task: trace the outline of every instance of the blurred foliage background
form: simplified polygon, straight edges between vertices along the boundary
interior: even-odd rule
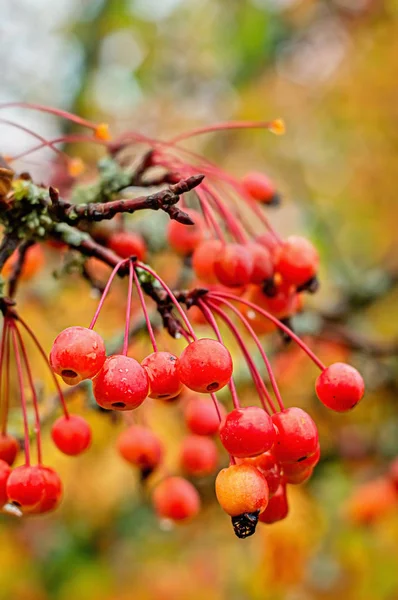
[[[319,246],[323,260],[321,288],[295,323],[325,361],[350,360],[364,373],[368,392],[362,404],[349,415],[331,415],[316,403],[313,390],[314,370],[295,348],[274,351],[274,363],[287,404],[299,404],[314,416],[320,427],[323,458],[308,486],[292,489],[290,517],[283,523],[258,529],[257,535],[243,542],[234,537],[228,519],[214,501],[211,481],[198,482],[205,502],[201,517],[190,525],[171,528],[154,517],[134,474],[118,457],[112,443],[122,425],[88,408],[84,394],[73,396],[71,406],[87,415],[95,430],[93,450],[74,461],[54,451],[46,435],[46,461],[57,468],[65,480],[65,501],[55,515],[22,520],[0,516],[0,600],[197,600],[331,600],[394,600],[398,598],[398,507],[374,511],[376,516],[363,524],[361,497],[353,507],[349,504],[360,482],[375,479],[398,453],[397,371],[398,265],[396,166],[398,155],[398,2],[392,0],[2,0],[0,26],[1,101],[23,100],[56,105],[98,121],[109,121],[113,133],[135,128],[151,136],[164,137],[198,125],[230,119],[285,118],[288,134],[278,138],[257,130],[212,134],[191,144],[239,175],[250,169],[263,170],[276,180],[285,200],[281,209],[271,211],[270,218],[281,233],[306,232]],[[63,326],[88,323],[97,303],[86,284],[73,277],[54,281],[50,272],[59,267],[59,256],[48,250],[49,269],[22,290],[21,309],[47,348]],[[149,407],[144,415],[170,447],[170,469],[175,465],[178,441],[184,433],[179,406]],[[11,110],[6,115],[50,138],[62,134],[64,124],[41,113]],[[115,290],[99,329],[110,341],[121,332],[124,308],[122,288]],[[33,144],[22,132],[1,126],[1,152],[10,155]],[[17,164],[47,183],[52,175],[45,151]],[[171,285],[177,280],[180,264],[165,251],[154,262]],[[33,365],[43,388],[43,407],[52,414],[51,392],[39,359]],[[143,357],[148,350],[145,336],[138,335],[131,346],[135,357]],[[329,315],[329,334],[316,338],[317,324],[322,315]],[[240,376],[243,400],[250,403],[253,392],[243,371]],[[68,149],[90,161],[97,157],[97,150],[86,147]],[[142,216],[132,223],[150,236],[152,224]],[[163,335],[162,340],[172,352],[179,345]]]

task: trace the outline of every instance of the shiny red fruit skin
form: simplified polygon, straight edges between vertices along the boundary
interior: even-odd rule
[[[29,512],[33,514],[42,514],[50,512],[56,509],[59,505],[62,499],[63,488],[61,479],[57,473],[52,468],[43,466],[39,466],[39,468],[44,480],[44,494],[42,499],[38,505]]]
[[[272,278],[274,273],[274,268],[272,259],[270,253],[265,246],[257,243],[253,243],[248,246],[252,256],[253,263],[253,267],[250,279],[250,283],[255,284],[260,284],[263,282]]]
[[[214,269],[215,261],[223,246],[222,241],[215,239],[203,240],[196,248],[192,256],[192,267],[197,277],[207,283],[215,283],[217,279]]]
[[[0,434],[0,459],[11,465],[13,464],[18,453],[20,448],[19,444],[16,438],[9,434]]]
[[[263,173],[254,171],[246,174],[242,180],[242,184],[246,192],[255,200],[266,204],[272,202],[276,194],[276,189],[274,184],[270,178]]]
[[[213,401],[209,398],[197,396],[199,397],[190,399],[185,409],[184,414],[186,424],[190,431],[196,435],[209,436],[215,435],[219,432],[220,421],[215,407]],[[220,412],[222,418],[226,413],[224,406],[220,404],[219,405]]]
[[[313,469],[319,463],[321,453],[319,444],[318,447],[314,454],[299,462],[287,463],[283,463],[283,472],[286,476],[298,474],[298,473],[309,469]]]
[[[273,258],[273,254],[280,245],[278,238],[269,231],[261,234],[256,237],[256,243],[260,244],[267,248]]]
[[[289,484],[298,485],[304,483],[310,479],[313,473],[313,467],[306,467],[288,474],[284,472],[283,479],[284,482]]]
[[[3,460],[0,460],[0,508],[7,503],[8,498],[7,491],[7,482],[9,477],[11,473],[11,469],[9,464]]]
[[[178,364],[178,371],[181,382],[190,389],[197,392],[202,393],[214,392],[224,387],[230,381],[233,370],[232,358],[227,348],[222,344],[215,340],[207,338],[202,338],[191,343],[185,348],[180,357]]]
[[[75,456],[79,455],[85,451],[90,447],[92,439],[92,434],[90,426],[86,420],[79,415],[69,415],[68,417],[63,416],[56,420],[52,426],[51,435],[54,443],[60,451],[69,456]]]
[[[191,518],[197,515],[200,509],[200,497],[195,487],[188,481],[181,477],[176,476],[174,477],[168,477],[162,480],[155,488],[152,498],[155,510],[159,517],[179,521]]]
[[[73,385],[85,379],[93,378],[103,366],[106,355],[104,342],[100,335],[94,331],[84,327],[74,326],[66,329],[61,332],[54,341],[49,358],[50,364],[54,372],[62,377],[66,383]]]
[[[362,398],[364,394],[365,388],[364,382],[359,372],[353,367],[344,363],[334,363],[325,369],[318,377],[316,383],[316,393],[321,402],[326,406],[331,409],[338,412],[345,412],[351,410]]]
[[[178,357],[168,352],[154,352],[146,357],[141,363],[147,374],[149,381],[150,392],[149,397],[156,399],[166,400],[174,399],[182,391],[182,384],[179,377],[177,365],[178,365]]]
[[[184,212],[188,214],[195,223],[192,225],[187,225],[180,223],[175,220],[170,220],[167,231],[167,236],[168,242],[172,249],[179,253],[184,255],[192,253],[198,245],[204,238],[206,228],[206,224],[202,215],[197,211],[193,209],[184,209]]]
[[[220,283],[228,287],[238,287],[247,285],[250,281],[253,270],[253,258],[249,248],[239,244],[232,243],[226,244],[217,257],[214,264],[214,271],[217,278]]]
[[[24,465],[14,469],[8,478],[6,491],[7,491],[8,500],[27,512],[37,506],[43,499],[45,491],[45,481],[39,467],[28,466]]]
[[[281,275],[284,281],[291,283],[297,286],[303,285],[316,275],[319,265],[319,256],[317,251],[310,241],[299,236],[290,236],[278,249],[275,255],[275,271]]]
[[[144,261],[146,254],[146,245],[141,235],[137,234],[137,233],[121,231],[122,232],[116,232],[111,235],[108,240],[108,247],[111,249],[122,258],[127,258],[134,256],[139,260]]]
[[[132,425],[120,434],[117,441],[117,450],[124,459],[131,464],[138,467],[143,470],[152,470],[158,466],[162,460],[164,451],[163,446],[157,436],[147,427],[136,425]]]
[[[214,473],[217,468],[218,462],[218,452],[216,444],[212,439],[203,436],[191,435],[185,438],[182,442],[180,453],[180,460],[181,466],[185,473],[192,476],[205,476]]]
[[[283,464],[303,461],[317,452],[319,444],[319,438],[316,425],[312,418],[306,412],[301,409],[296,407],[292,407],[272,415],[272,420],[277,429],[276,439],[273,450],[273,454],[278,461]]]
[[[271,452],[266,452],[255,457],[237,459],[237,464],[248,464],[257,468],[264,476],[268,484],[270,498],[274,495],[279,487],[282,478],[280,465],[278,464]]]
[[[137,408],[145,399],[148,395],[149,391],[149,380],[146,371],[135,359],[122,355],[115,355],[107,358],[102,369],[95,378],[93,382],[93,390],[94,396],[97,402],[102,408],[110,410],[131,410]]]
[[[231,456],[242,458],[257,456],[271,449],[275,440],[275,431],[271,417],[260,407],[252,406],[232,410],[224,417],[219,430],[221,442]]]
[[[259,517],[259,521],[267,524],[271,524],[278,521],[282,520],[287,517],[289,511],[285,484],[281,484],[275,494],[270,499],[265,511],[261,513]]]

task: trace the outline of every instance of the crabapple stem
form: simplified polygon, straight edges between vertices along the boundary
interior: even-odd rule
[[[41,147],[49,146],[54,152],[60,156],[65,160],[69,160],[69,157],[62,151],[55,147],[52,143],[47,140],[42,136],[38,134],[29,128],[19,124],[19,123],[6,119],[0,118],[0,123],[13,127],[30,135],[41,142]],[[9,160],[16,160],[13,158]],[[33,152],[30,149],[29,152]]]
[[[133,282],[133,273],[134,269],[132,261],[130,259],[129,266],[128,293],[127,297],[126,314],[126,318],[124,338],[122,354],[127,356],[129,341],[129,335],[131,315],[132,294]]]
[[[265,411],[269,413],[266,402],[267,401],[270,408],[273,413],[278,412],[262,378],[253,360],[245,343],[236,326],[225,312],[216,304],[210,301],[208,303],[214,312],[218,314],[223,319],[230,329],[235,337],[241,349],[251,373],[262,405]]]
[[[37,453],[38,465],[42,464],[42,446],[41,433],[40,418],[37,394],[36,391],[29,362],[25,345],[22,336],[17,326],[14,322],[13,326],[18,338],[20,348],[22,353],[22,357],[29,383],[29,386],[31,390],[32,396],[33,405],[35,421],[35,430],[37,446]]]
[[[0,387],[1,401],[0,407],[2,412],[2,433],[5,434],[7,426],[8,403],[9,383],[9,377],[8,373],[9,367],[9,322],[8,318],[4,318],[1,342],[0,357]],[[5,370],[5,379],[4,390],[3,389],[3,373]],[[5,368],[2,367],[5,362]],[[1,393],[4,391],[4,397]]]
[[[53,145],[61,143],[75,143],[86,142],[93,143],[105,146],[107,145],[107,142],[87,135],[77,134],[72,135],[67,135],[52,139],[41,143],[17,155],[10,158],[10,162],[23,158],[43,148],[48,147],[54,150],[56,150]]]
[[[160,278],[158,274],[145,264],[139,261],[136,264],[139,268],[149,273],[163,288],[167,293],[170,299],[176,308],[185,324],[191,337],[196,341],[197,337],[193,329],[191,324],[184,311],[181,307],[176,298],[171,290],[164,281]]]
[[[27,332],[36,346],[39,352],[43,358],[51,374],[51,376],[57,390],[59,398],[64,414],[67,419],[69,418],[69,414],[63,393],[57,378],[49,364],[47,356],[37,337],[33,331],[27,323],[18,315],[18,320],[19,322]]]
[[[237,308],[233,306],[230,302],[224,300],[223,303],[226,306],[238,317],[246,328],[253,339],[259,351],[267,369],[271,385],[278,403],[280,410],[284,410],[284,406],[283,402],[272,368],[271,364],[264,350],[258,337],[251,326],[247,319],[241,314]]]
[[[204,183],[203,188],[209,195],[212,199],[221,217],[224,218],[236,240],[238,243],[245,244],[248,240],[247,236],[242,226],[235,217],[233,213],[225,204],[221,199],[215,190],[211,191],[210,186]]]
[[[198,301],[198,305],[202,311],[206,319],[212,327],[219,342],[223,345],[223,340],[218,326],[213,314],[209,307],[205,305],[203,301],[200,298]],[[240,408],[240,404],[237,392],[235,383],[232,377],[228,385],[230,390],[234,408]]]
[[[226,298],[239,302],[248,306],[272,322],[279,328],[290,336],[302,349],[322,372],[327,368],[322,362],[311,350],[292,330],[271,314],[253,303],[247,300],[226,292],[210,292],[208,297],[218,300],[223,300]]]
[[[218,238],[225,244],[225,237],[223,232],[217,220],[214,216],[212,209],[210,206],[206,197],[202,190],[198,189],[197,188],[196,192],[205,218],[212,226]]]
[[[97,127],[95,124],[74,114],[64,110],[55,108],[50,106],[43,105],[36,103],[30,103],[18,101],[12,102],[0,103],[0,109],[17,107],[21,108],[28,109],[55,115],[73,122],[84,127],[91,129],[95,131]]]
[[[20,394],[21,408],[23,417],[24,435],[25,464],[30,467],[30,451],[29,428],[27,412],[26,398],[25,394],[22,370],[21,360],[15,328],[15,326],[11,321],[10,326],[12,341],[15,356],[17,375]]]
[[[272,130],[275,125],[275,121],[232,121],[228,122],[224,122],[202,127],[196,128],[178,135],[169,140],[173,144],[192,137],[216,131],[225,131],[235,129],[254,129],[259,128]]]
[[[151,342],[154,352],[157,352],[158,350],[153,328],[150,320],[145,301],[144,297],[138,277],[134,268],[133,271],[133,275],[134,281],[137,291],[142,309],[144,316],[147,328]]]
[[[93,329],[95,325],[108,293],[114,279],[117,273],[122,266],[127,263],[131,259],[124,259],[117,263],[112,272],[105,287],[98,305],[93,318],[89,326],[89,329]]]
[[[221,423],[222,417],[221,412],[219,407],[219,403],[217,399],[216,395],[213,391],[212,393],[211,391],[210,396],[213,402],[219,420]]]

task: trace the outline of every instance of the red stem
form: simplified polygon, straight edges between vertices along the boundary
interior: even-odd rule
[[[38,464],[41,465],[42,463],[42,450],[41,429],[39,409],[38,400],[30,366],[25,345],[22,338],[21,334],[18,328],[14,322],[14,329],[18,337],[19,345],[22,352],[22,356],[32,395],[33,404],[35,420],[35,430],[37,445],[37,454]]]
[[[167,285],[159,276],[159,275],[148,266],[141,262],[137,262],[137,266],[143,270],[149,273],[163,288],[167,293],[179,313],[185,324],[192,338],[196,341],[197,337],[188,318],[178,302],[170,288]]]
[[[134,270],[133,265],[131,260],[129,264],[128,292],[126,310],[126,320],[125,327],[124,340],[122,354],[125,356],[127,356],[129,341],[129,337],[131,314],[132,297],[133,279],[133,272]]]
[[[58,393],[60,401],[64,414],[67,419],[69,418],[69,414],[64,396],[61,388],[57,378],[54,373],[50,365],[46,354],[37,337],[33,331],[27,323],[18,315],[18,320],[27,332],[36,346],[39,352],[43,358],[51,374],[54,383]]]
[[[169,141],[174,144],[180,141],[196,136],[217,131],[226,131],[234,129],[256,129],[254,128],[271,129],[274,125],[275,121],[230,121],[197,128],[191,130],[180,134]]]
[[[53,145],[60,143],[73,143],[86,142],[98,144],[105,146],[107,146],[108,143],[102,140],[92,137],[86,135],[78,134],[68,135],[57,138],[54,138],[50,140],[33,147],[17,155],[10,158],[10,162],[13,161],[24,158],[28,155],[41,149],[47,147],[53,148]]]
[[[21,408],[23,417],[24,431],[24,441],[25,463],[26,466],[30,466],[30,448],[29,429],[26,399],[23,380],[21,360],[15,329],[15,326],[11,321],[10,326],[12,341],[15,356],[17,373],[21,404]]]
[[[253,378],[262,405],[265,411],[269,413],[265,400],[267,401],[270,408],[273,413],[277,412],[277,410],[265,384],[259,372],[239,331],[227,314],[216,304],[210,301],[208,303],[211,307],[226,323],[235,337],[243,353]]]
[[[202,210],[206,220],[211,224],[218,238],[224,243],[226,242],[224,234],[217,220],[214,216],[213,212],[205,195],[202,190],[196,188],[196,193],[200,202]]]
[[[89,326],[89,329],[93,329],[95,325],[108,293],[114,279],[117,273],[121,267],[123,265],[129,261],[129,259],[123,259],[115,266],[109,278],[101,297],[93,318]]]
[[[205,305],[203,301],[200,298],[198,301],[198,305],[202,311],[205,317],[213,329],[218,340],[223,345],[223,340],[218,326],[216,321],[209,307]],[[228,385],[229,387],[233,403],[235,409],[240,409],[240,404],[239,399],[237,393],[236,386],[232,376]]]
[[[86,127],[95,131],[97,129],[97,125],[74,114],[64,110],[55,108],[50,106],[42,105],[37,103],[33,103],[21,102],[16,101],[14,102],[0,103],[0,109],[15,107],[18,107],[37,111],[55,115],[73,122],[84,127]]]
[[[145,300],[137,274],[134,268],[133,271],[133,275],[134,281],[137,291],[141,305],[149,335],[154,352],[158,352],[158,349],[153,329],[149,316],[146,305]]]
[[[42,136],[38,134],[32,130],[16,122],[6,119],[0,118],[0,123],[8,125],[26,133],[42,142],[41,147],[46,146],[50,147],[53,151],[59,155],[65,160],[69,160],[69,157],[63,152],[57,148],[53,146],[53,144]],[[14,158],[10,160],[15,160],[15,158]]]
[[[267,369],[270,381],[272,387],[277,401],[279,406],[280,410],[284,410],[284,406],[283,402],[272,368],[271,364],[267,356],[257,335],[254,331],[249,322],[239,311],[236,307],[235,307],[228,301],[224,300],[223,303],[226,306],[238,317],[249,332],[258,348],[259,351]]]
[[[326,367],[320,360],[311,350],[292,330],[271,314],[250,301],[236,296],[227,292],[210,292],[208,296],[220,301],[226,298],[239,302],[248,306],[275,324],[279,328],[286,333],[298,344],[322,372]]]

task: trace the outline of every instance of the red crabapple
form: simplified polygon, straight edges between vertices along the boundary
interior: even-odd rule
[[[19,444],[16,438],[9,434],[5,433],[0,434],[0,459],[11,465],[13,464],[18,453],[20,448]]]
[[[185,473],[192,476],[204,476],[209,475],[216,470],[218,462],[218,452],[216,444],[212,439],[203,436],[191,435],[185,438],[182,443],[180,453],[180,460],[181,466]]]
[[[212,283],[218,281],[214,270],[214,265],[218,255],[222,249],[223,246],[221,241],[216,239],[203,240],[197,247],[196,247],[192,256],[192,267],[197,277],[207,283]]]
[[[220,283],[228,287],[238,287],[247,285],[250,281],[253,270],[253,257],[249,247],[239,244],[231,243],[225,245],[218,255],[214,263],[214,271],[217,278]]]
[[[209,436],[217,434],[219,430],[220,422],[216,409],[213,402],[210,398],[197,396],[189,399],[184,412],[185,421],[187,426],[191,432],[198,435]],[[219,408],[222,418],[226,413],[224,406],[219,404]]]
[[[81,454],[90,447],[92,438],[91,428],[85,419],[79,415],[69,415],[67,416],[63,416],[57,419],[52,426],[51,435],[54,443],[60,451],[67,455],[74,456]]]
[[[236,459],[238,464],[248,464],[257,468],[265,477],[268,485],[270,498],[275,494],[281,482],[281,478],[282,478],[280,465],[275,459],[271,452],[266,452],[255,457],[241,458]]]
[[[39,469],[44,480],[44,493],[42,499],[39,504],[29,511],[32,514],[42,514],[50,512],[56,509],[61,502],[63,489],[62,482],[59,476],[51,467],[39,466],[38,469]]]
[[[253,243],[248,246],[248,248],[252,256],[253,263],[253,267],[250,279],[250,283],[255,284],[260,284],[267,280],[272,279],[274,272],[273,262],[269,251],[263,246],[257,243]]]
[[[260,407],[252,406],[239,408],[233,410],[224,417],[219,430],[221,442],[230,455],[241,458],[256,456],[268,451],[273,446],[275,439],[275,431],[271,417]]]
[[[0,460],[0,508],[7,503],[8,498],[7,491],[7,482],[9,477],[11,473],[11,469],[9,464],[3,460]]]
[[[316,384],[316,393],[321,402],[329,408],[338,412],[344,412],[350,410],[360,401],[364,394],[365,388],[363,379],[359,372],[353,367],[344,363],[334,363],[325,369],[318,377]]]
[[[289,236],[286,240],[277,250],[275,256],[275,271],[281,275],[284,281],[295,285],[300,286],[306,283],[316,275],[319,265],[319,256],[317,251],[310,241],[305,238],[298,236]]]
[[[15,505],[19,507],[24,511],[29,512],[29,510],[36,508],[43,499],[45,491],[45,480],[39,467],[26,465],[17,467],[13,470],[8,478],[6,491],[7,491],[8,500]]]
[[[264,511],[260,514],[259,519],[260,522],[270,524],[282,520],[287,517],[289,511],[287,498],[286,491],[286,484],[281,483],[277,491],[269,501],[268,505]]]
[[[105,345],[101,336],[93,330],[84,327],[74,326],[64,330],[58,335],[53,344],[50,354],[49,360],[53,371],[62,377],[66,384],[73,385],[85,379],[91,379],[97,374],[103,365],[106,357]]]
[[[137,408],[145,399],[148,395],[149,389],[149,380],[146,371],[135,359],[122,355],[115,355],[107,358],[102,368],[93,381],[93,390],[94,396],[98,404],[103,408],[110,410],[131,410]]]
[[[214,392],[222,388],[227,385],[231,378],[233,370],[232,358],[227,348],[222,344],[215,340],[207,338],[202,338],[191,343],[185,348],[180,357],[178,364],[178,369],[180,380],[190,389],[199,393]]]
[[[183,209],[195,223],[191,225],[182,224],[175,220],[171,220],[168,224],[167,235],[168,242],[172,249],[181,254],[191,254],[202,240],[203,240],[206,229],[206,225],[203,216],[197,211],[193,209]]]
[[[197,515],[200,509],[200,497],[195,487],[188,481],[182,477],[174,476],[163,479],[156,487],[153,492],[152,499],[156,513],[159,517],[179,521],[191,518]]]
[[[134,256],[141,261],[145,260],[146,250],[146,245],[141,235],[133,232],[120,231],[118,232],[112,233],[108,240],[108,247],[111,249],[122,258],[127,258]]]
[[[163,456],[163,446],[157,436],[149,428],[138,425],[132,425],[122,432],[120,434],[117,441],[117,448],[120,454],[127,462],[140,468],[147,475],[160,464]]]
[[[247,193],[256,201],[266,204],[279,204],[279,196],[276,191],[275,185],[268,176],[260,172],[253,171],[246,174],[242,180],[242,185]]]
[[[277,429],[276,439],[273,450],[273,454],[278,461],[283,464],[303,461],[317,452],[319,444],[318,431],[315,423],[311,417],[303,410],[296,407],[292,407],[272,415],[272,420]]]
[[[150,388],[149,397],[156,399],[167,400],[174,399],[181,392],[182,384],[179,377],[177,365],[178,363],[178,357],[168,352],[154,352],[146,357],[141,363],[147,374]]]

